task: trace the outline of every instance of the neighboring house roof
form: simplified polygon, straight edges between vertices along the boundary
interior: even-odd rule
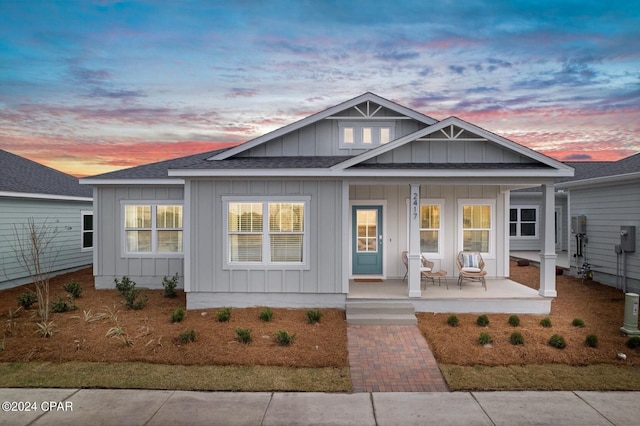
[[[559,188],[566,188],[580,186],[585,186],[610,182],[627,180],[632,179],[640,179],[640,153],[612,162],[608,162],[594,163],[592,167],[584,167],[580,174],[576,173],[575,178],[560,181],[556,186]]]
[[[9,196],[44,198],[70,197],[91,198],[93,194],[92,189],[79,184],[78,178],[0,149],[0,195]]]

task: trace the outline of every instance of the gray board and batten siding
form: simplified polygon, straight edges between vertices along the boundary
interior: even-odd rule
[[[102,186],[94,199],[96,238],[100,243],[95,250],[95,257],[94,270],[96,288],[114,288],[114,278],[120,279],[126,275],[140,287],[157,288],[162,288],[162,280],[164,276],[183,275],[183,254],[169,256],[124,254],[123,210],[122,203],[149,202],[176,202],[182,206],[184,198],[184,190],[182,185],[160,185],[154,186],[147,185],[143,186]]]
[[[222,180],[216,181],[203,179],[187,181],[191,201],[190,226],[198,232],[191,232],[190,255],[191,288],[187,296],[187,305],[190,309],[202,306],[225,306],[237,306],[238,298],[245,305],[268,303],[275,306],[285,301],[288,305],[298,303],[302,306],[309,305],[343,306],[345,299],[342,288],[342,207],[342,182],[334,180],[267,179],[263,180]],[[225,202],[226,197],[246,197],[257,201],[282,197],[308,200],[307,223],[307,263],[299,267],[268,265],[244,265],[235,268],[228,265],[225,258],[226,233],[224,216],[226,211]]]

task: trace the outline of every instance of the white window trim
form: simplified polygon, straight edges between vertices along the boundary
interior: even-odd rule
[[[458,243],[459,251],[463,250],[464,244],[463,212],[464,206],[477,205],[487,205],[491,207],[490,217],[489,240],[489,252],[481,252],[484,258],[489,259],[495,258],[495,250],[497,233],[496,216],[496,199],[458,199],[458,216],[457,220],[458,234]]]
[[[122,200],[120,208],[121,216],[121,252],[123,258],[184,258],[185,232],[185,227],[184,204],[183,200]],[[183,227],[180,229],[183,233],[183,252],[157,252],[157,234],[158,230],[156,222],[156,210],[158,206],[183,206]],[[125,214],[125,207],[130,205],[151,206],[151,242],[152,252],[131,252],[127,251],[126,225]]]
[[[429,260],[438,259],[444,259],[444,222],[445,222],[444,218],[445,198],[420,198],[420,206],[425,205],[437,205],[440,209],[440,226],[438,230],[438,252],[422,252],[422,255]],[[410,211],[409,198],[406,199],[407,213],[407,245],[409,241],[410,225],[409,215]]]
[[[93,229],[90,231],[85,230],[84,225],[84,217],[89,215],[93,217],[94,215],[93,211],[83,210],[79,213],[81,213],[81,222],[80,227],[81,231],[80,240],[80,246],[81,252],[88,252],[93,251],[95,244],[95,222],[96,221],[92,220],[93,225]],[[84,236],[85,232],[91,232],[92,236],[92,247],[84,247]]]
[[[511,205],[509,208],[509,233],[510,235],[510,223],[516,223],[516,236],[509,235],[510,238],[511,239],[526,240],[535,240],[539,239],[539,206],[533,205],[516,205],[518,206]],[[521,221],[521,209],[531,209],[536,211],[535,230],[535,235],[531,236],[521,236],[520,233],[521,230],[520,225],[523,223],[533,223],[528,221],[524,222]],[[510,221],[510,210],[515,208],[518,212],[518,220],[515,222]]]
[[[384,143],[385,144],[390,142],[395,139],[395,123],[391,121],[384,122],[376,121],[350,121],[346,122],[338,122],[339,136],[339,147],[342,149],[368,149],[382,145],[381,144],[381,133],[380,129],[384,128],[389,129],[389,141]],[[344,128],[352,128],[354,140],[353,143],[344,143]],[[372,143],[363,143],[363,135],[365,127],[371,129]]]
[[[249,269],[272,270],[310,270],[309,256],[310,240],[310,196],[221,196],[223,208],[222,214],[223,220],[223,233],[224,237],[223,246],[223,270],[245,270]],[[270,262],[270,234],[268,226],[268,203],[282,203],[304,203],[303,232],[303,251],[302,262]],[[262,245],[263,260],[260,262],[233,262],[230,260],[229,247],[228,214],[229,204],[234,202],[245,203],[262,203],[263,211],[263,230],[261,234],[263,236]]]

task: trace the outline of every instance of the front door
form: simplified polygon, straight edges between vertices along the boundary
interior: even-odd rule
[[[382,275],[382,206],[352,206],[352,273],[363,275]]]

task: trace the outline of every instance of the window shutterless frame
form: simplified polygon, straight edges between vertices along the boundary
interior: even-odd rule
[[[309,269],[310,225],[310,196],[223,196],[223,257],[223,269]],[[301,243],[301,254],[296,250]],[[237,215],[245,216],[240,219]]]
[[[154,201],[148,200],[127,200],[121,202],[121,247],[122,257],[155,257],[160,258],[183,257],[184,253],[183,239],[184,231],[183,202],[171,200]],[[130,250],[134,245],[138,250]]]

